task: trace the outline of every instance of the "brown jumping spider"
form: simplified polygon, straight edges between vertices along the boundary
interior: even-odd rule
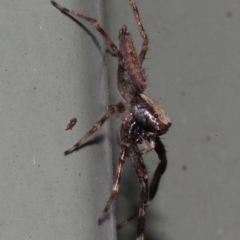
[[[147,87],[147,80],[142,65],[148,49],[148,38],[142,24],[135,0],[129,0],[132,7],[135,18],[140,34],[143,39],[142,47],[139,55],[137,55],[132,39],[128,31],[126,25],[122,27],[119,33],[119,44],[118,48],[108,36],[100,25],[97,20],[86,16],[79,13],[62,7],[52,0],[51,4],[64,13],[72,15],[90,22],[93,26],[102,36],[111,49],[111,53],[118,58],[118,69],[117,84],[119,92],[124,101],[112,106],[108,112],[102,117],[82,139],[71,148],[64,152],[65,156],[79,149],[89,136],[96,132],[111,115],[117,112],[121,113],[125,112],[120,128],[121,150],[112,191],[108,201],[98,221],[99,225],[104,220],[108,211],[118,192],[124,163],[128,156],[131,160],[142,188],[141,189],[139,206],[139,210],[128,218],[117,227],[122,227],[138,215],[137,236],[136,240],[144,240],[145,216],[146,209],[156,194],[161,177],[165,171],[167,165],[166,152],[164,147],[160,139],[161,135],[165,134],[171,125],[170,120],[163,109],[158,106],[152,99],[143,93]],[[142,156],[142,155],[154,149],[159,157],[160,162],[154,174],[150,186],[148,183],[148,174]],[[138,148],[140,144],[144,149]]]

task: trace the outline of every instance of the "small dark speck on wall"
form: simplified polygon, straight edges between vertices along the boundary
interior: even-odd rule
[[[232,18],[233,14],[231,11],[227,11],[226,14],[227,19],[228,18]]]

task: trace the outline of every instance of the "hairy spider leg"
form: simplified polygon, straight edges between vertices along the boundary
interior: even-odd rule
[[[120,183],[121,177],[123,170],[123,166],[125,162],[126,158],[128,155],[128,148],[127,146],[122,144],[122,148],[118,162],[115,178],[114,183],[112,190],[112,191],[104,209],[99,219],[98,220],[98,224],[102,224],[101,223],[105,218],[107,213],[115,198],[119,190]]]
[[[155,196],[157,192],[160,181],[163,174],[164,174],[167,167],[167,163],[166,150],[163,144],[158,136],[157,136],[155,140],[155,150],[160,160],[160,162],[157,167],[154,173],[153,178],[151,181],[151,183],[149,189],[149,193],[148,206]]]
[[[129,0],[132,6],[132,7],[136,22],[137,23],[140,34],[142,36],[143,40],[143,42],[141,50],[139,56],[139,60],[141,64],[142,64],[145,58],[145,56],[148,50],[148,37],[144,29],[141,21],[140,14],[139,14],[136,2],[136,0]]]
[[[101,26],[98,21],[92,18],[88,17],[73,10],[70,10],[63,7],[58,4],[54,1],[51,1],[51,4],[62,12],[75,16],[79,18],[81,18],[91,23],[96,30],[100,33],[110,47],[114,53],[118,58],[119,62],[119,65],[123,66],[124,65],[123,58],[121,53],[117,47],[113,42],[108,36]]]
[[[113,114],[117,112],[122,113],[125,109],[124,105],[120,102],[119,103],[111,107],[111,109],[97,122],[95,124],[90,131],[86,133],[84,137],[77,142],[73,147],[69,149],[64,152],[64,155],[67,155],[79,149],[79,148],[87,139],[90,136],[95,132],[100,129],[104,122]]]
[[[142,154],[140,152],[137,146],[137,144],[132,144],[129,148],[129,155],[133,165],[135,171],[138,177],[139,181],[141,185],[140,202],[140,204],[138,213],[137,234],[137,240],[144,240],[145,223],[146,222],[145,217],[148,200],[148,177],[146,167],[142,158]]]
[[[155,150],[161,162],[158,165],[155,171],[152,179],[150,184],[149,191],[149,196],[147,205],[148,207],[155,196],[157,192],[158,188],[161,178],[165,171],[167,166],[167,162],[166,151],[164,146],[159,137],[157,136],[155,139]],[[137,217],[138,213],[138,210],[122,222],[117,225],[117,229],[119,229],[123,227],[133,220],[133,219]]]

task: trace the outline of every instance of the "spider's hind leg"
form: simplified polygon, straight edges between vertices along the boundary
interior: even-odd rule
[[[85,20],[91,23],[96,30],[100,33],[110,47],[113,52],[118,58],[118,59],[123,66],[123,58],[121,53],[117,47],[113,42],[108,36],[97,20],[94,19],[86,16],[82,14],[72,10],[67,9],[61,6],[55,2],[56,1],[51,0],[51,4],[62,12],[65,13],[69,14],[74,16]]]
[[[111,109],[97,122],[95,124],[90,131],[87,132],[84,137],[77,142],[73,147],[69,149],[64,152],[64,155],[67,155],[79,149],[82,144],[95,132],[100,129],[104,122],[113,114],[117,112],[122,112],[126,109],[125,108],[123,104],[124,103],[119,102],[119,103],[111,107]]]
[[[129,0],[132,6],[132,7],[134,14],[136,22],[137,23],[140,34],[142,36],[143,40],[143,42],[140,54],[139,55],[139,60],[142,65],[143,60],[144,61],[146,53],[147,53],[148,49],[148,37],[143,27],[140,16],[138,10],[136,2],[136,0]]]
[[[98,224],[102,224],[101,223],[104,219],[105,218],[107,213],[115,198],[119,190],[120,183],[121,177],[123,170],[123,166],[125,162],[126,158],[128,154],[127,147],[122,145],[122,151],[121,151],[116,172],[116,174],[112,191],[104,209],[99,219],[98,220]]]

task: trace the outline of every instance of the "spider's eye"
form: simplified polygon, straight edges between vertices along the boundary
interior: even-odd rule
[[[157,118],[158,118],[158,114],[154,114],[154,117]]]

